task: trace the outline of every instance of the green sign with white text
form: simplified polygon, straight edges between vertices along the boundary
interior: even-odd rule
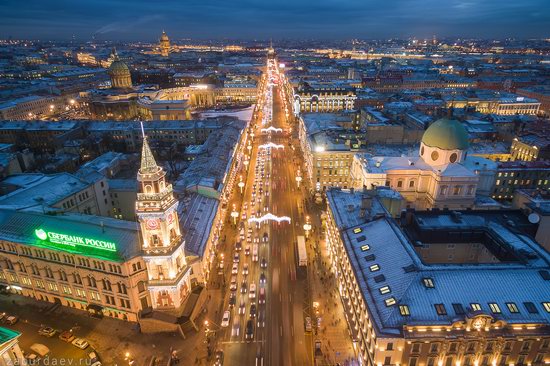
[[[116,247],[114,243],[106,241],[90,238],[74,235],[60,233],[49,231],[40,228],[35,230],[35,234],[37,238],[43,241],[64,246],[75,247],[86,247],[101,250],[112,252],[116,252]]]

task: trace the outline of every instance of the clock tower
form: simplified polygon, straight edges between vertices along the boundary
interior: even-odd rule
[[[162,167],[158,166],[150,148],[147,138],[143,132],[143,144],[140,167],[137,175],[138,185],[138,191],[136,205],[136,212],[141,232],[143,257],[147,267],[149,281],[148,288],[154,309],[176,309],[183,303],[190,291],[189,275],[190,269],[186,262],[183,240],[176,208],[178,203],[174,196],[171,184],[167,184],[165,179],[166,174]]]

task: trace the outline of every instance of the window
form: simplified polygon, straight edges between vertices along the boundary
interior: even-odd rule
[[[460,195],[462,187],[459,185],[453,187],[453,195]]]
[[[462,304],[457,303],[453,303],[452,305],[456,315],[464,315],[465,313],[465,311],[462,305]]]
[[[393,350],[393,344],[394,343],[390,342],[386,345],[386,350],[390,351]]]
[[[369,267],[369,268],[371,272],[374,272],[379,270],[380,269],[379,265],[375,264],[374,264]]]
[[[386,307],[387,306],[392,306],[396,304],[396,302],[395,298],[391,297],[385,300]]]
[[[361,247],[361,251],[366,251],[370,249],[370,246],[368,245],[362,245]]]
[[[471,303],[470,306],[472,311],[481,311],[481,305],[477,303]]]
[[[414,188],[415,186],[415,182],[416,181],[412,180],[410,181],[409,182],[409,188]]]
[[[445,195],[447,194],[448,186],[444,185],[440,187],[440,195]]]
[[[444,304],[434,304],[434,306],[438,315],[447,315],[447,312],[445,308]]]
[[[510,313],[519,313],[519,309],[515,303],[506,303],[507,306]]]
[[[419,353],[421,348],[421,344],[419,343],[415,343],[412,345],[412,349],[411,352],[414,353]]]
[[[387,356],[386,358],[385,356],[384,365],[391,365],[391,356]]]
[[[408,306],[406,305],[401,305],[399,306],[400,314],[403,316],[408,316],[410,315],[410,311]]]
[[[500,314],[501,312],[501,310],[497,303],[490,303],[488,304],[490,308],[492,313],[495,314]]]
[[[457,153],[452,153],[450,156],[450,161],[451,163],[455,163],[456,162],[458,157]]]
[[[353,229],[353,231],[356,235],[357,234],[362,232],[362,229],[360,228],[357,228]]]
[[[430,347],[430,353],[437,353],[439,348],[439,344],[437,343],[432,343]]]
[[[379,290],[381,294],[386,294],[390,292],[391,292],[390,288],[389,286],[385,286],[379,289]]]
[[[426,288],[434,288],[435,286],[432,278],[423,278],[423,283]]]
[[[433,161],[437,161],[439,157],[439,153],[437,151],[433,151],[431,154],[431,158]]]
[[[530,302],[524,302],[524,305],[528,312],[532,314],[534,314],[538,313],[538,311],[535,306],[534,303]]]
[[[397,183],[397,187],[400,188],[404,187],[403,186],[403,181],[399,180]]]
[[[542,304],[544,308],[545,311],[549,313],[550,313],[550,302],[543,302]]]
[[[409,360],[409,366],[416,366],[417,364],[417,358],[415,357],[411,357]]]

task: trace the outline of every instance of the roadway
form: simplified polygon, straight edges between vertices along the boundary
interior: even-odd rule
[[[224,260],[227,290],[224,297],[222,309],[230,312],[229,325],[222,327],[220,323],[216,324],[216,347],[224,351],[224,365],[313,365],[311,336],[304,334],[304,311],[309,305],[308,290],[304,270],[298,269],[295,248],[296,235],[303,235],[304,213],[304,196],[295,179],[298,166],[298,158],[291,144],[290,125],[286,119],[285,105],[278,85],[270,89],[265,82],[264,97],[266,108],[253,123],[254,135],[248,172],[243,172],[244,189],[242,195],[237,191],[236,207],[239,212],[239,218],[231,232],[234,237],[228,237]],[[267,213],[290,217],[291,223],[272,221],[249,225],[248,218],[260,217]],[[246,337],[246,324],[250,318],[254,323],[254,338]],[[282,149],[266,149],[259,146],[270,142],[283,145]],[[234,254],[239,252],[238,273],[232,275]],[[283,132],[262,133],[261,129],[271,126],[282,128]],[[266,304],[259,304],[259,290],[265,286]],[[250,286],[253,282],[256,287],[256,298],[250,298]],[[258,261],[253,260],[253,246],[258,245]],[[228,303],[232,292],[236,295],[236,301],[233,307]],[[237,284],[236,292],[229,289],[232,279]],[[253,303],[257,308],[255,317],[250,315]],[[265,284],[259,283],[262,272],[267,280]],[[241,241],[241,250],[235,249],[237,241]],[[261,268],[263,258],[267,263],[267,268]],[[250,246],[250,255],[246,254],[246,246]],[[248,275],[244,272],[245,264],[248,268]],[[241,302],[244,306],[244,315],[241,306]]]

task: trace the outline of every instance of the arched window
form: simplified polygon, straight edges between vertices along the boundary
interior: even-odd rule
[[[145,188],[145,193],[152,193],[153,189],[154,188],[150,185],[146,185]]]

